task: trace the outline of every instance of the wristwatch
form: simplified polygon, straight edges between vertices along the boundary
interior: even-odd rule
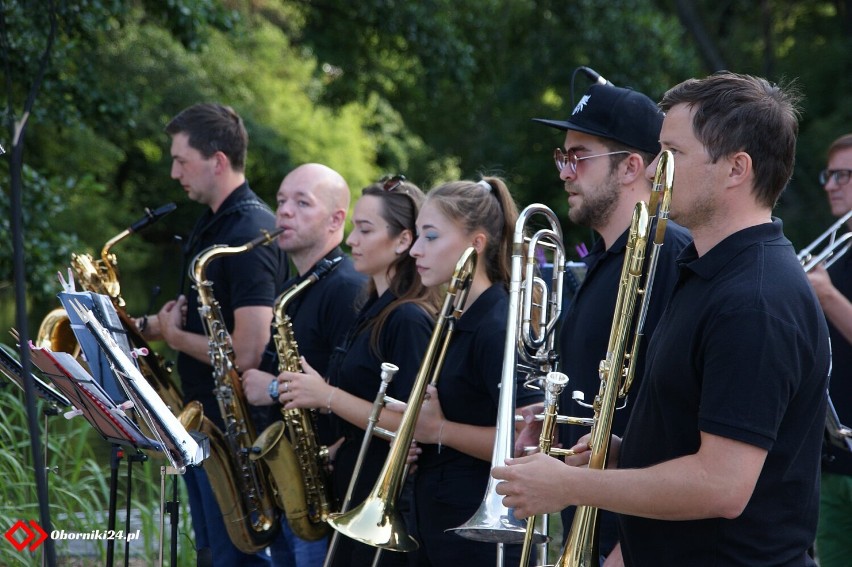
[[[269,383],[268,389],[268,393],[272,400],[276,402],[279,400],[278,381],[277,377]]]

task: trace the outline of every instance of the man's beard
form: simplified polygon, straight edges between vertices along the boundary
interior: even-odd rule
[[[619,185],[611,174],[594,194],[584,191],[582,195],[582,205],[569,209],[569,219],[576,224],[593,228],[605,225],[608,221],[616,207],[620,194]]]

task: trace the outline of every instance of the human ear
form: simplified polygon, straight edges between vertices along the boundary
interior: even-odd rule
[[[413,235],[411,230],[405,229],[397,236],[397,244],[395,250],[396,254],[402,254],[409,250],[413,242]]]
[[[474,235],[471,245],[473,246],[478,255],[483,253],[487,243],[487,236],[483,233],[479,232]]]

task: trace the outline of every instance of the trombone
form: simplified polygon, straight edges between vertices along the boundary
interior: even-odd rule
[[[390,434],[386,430],[376,427],[382,409],[386,403],[392,399],[386,395],[388,386],[399,369],[396,365],[386,362],[381,364],[381,382],[372,406],[367,425],[356,460],[351,479],[341,506],[340,513],[348,512],[351,502],[353,493],[367,452],[369,448],[374,429],[379,436],[384,436]],[[341,532],[335,530],[330,541],[323,566],[328,567],[332,564]],[[382,549],[378,548],[377,553]]]
[[[418,542],[409,534],[406,524],[397,507],[397,502],[407,468],[406,463],[420,409],[426,393],[426,386],[437,382],[455,325],[463,311],[476,268],[477,257],[474,248],[467,248],[457,263],[427,349],[417,375],[388,456],[373,488],[365,501],[351,511],[329,515],[328,523],[333,529],[348,537],[371,546],[401,552],[415,551],[419,546]]]
[[[561,312],[562,280],[565,267],[565,256],[559,220],[550,208],[540,204],[531,204],[521,212],[515,226],[511,267],[507,332],[504,348],[494,447],[492,453],[491,468],[502,465],[506,459],[513,456],[513,440],[515,417],[516,372],[520,371],[534,378],[545,376],[555,368],[557,360],[554,347],[555,335],[554,331]],[[467,522],[452,530],[461,536],[473,540],[503,544],[522,543],[527,532],[527,521],[515,518],[514,513],[502,504],[502,497],[496,493],[497,480],[490,476],[482,504],[477,511]],[[536,251],[540,250],[553,255],[553,274],[548,297],[548,286],[535,272],[537,264]],[[530,238],[525,235],[532,218],[543,217],[548,227],[539,229]],[[536,532],[534,536],[536,543],[545,543],[547,535]],[[535,298],[548,298],[535,306],[538,314],[533,322]],[[498,550],[498,563],[503,562]]]
[[[852,218],[852,209],[838,220],[810,244],[798,253],[798,258],[806,273],[821,265],[827,269],[852,247],[852,231],[848,231],[838,235],[839,230]],[[819,248],[818,252],[814,251]]]
[[[599,371],[601,382],[599,392],[594,401],[595,410],[589,443],[590,457],[588,468],[601,470],[605,468],[609,450],[613,416],[617,399],[626,397],[635,373],[635,364],[641,339],[655,273],[668,219],[674,173],[674,164],[671,152],[663,150],[658,162],[649,203],[641,201],[636,204],[628,234],[628,241],[620,279],[619,289],[606,356],[601,362]],[[555,567],[587,567],[599,565],[598,538],[599,508],[590,506],[578,506],[562,553]],[[657,220],[651,253],[646,265],[645,250],[651,238],[654,216]],[[632,328],[634,334],[632,347],[628,348],[629,334]],[[634,317],[637,300],[641,297],[638,314]]]

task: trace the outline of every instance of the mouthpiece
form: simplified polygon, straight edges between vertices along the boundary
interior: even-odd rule
[[[162,217],[176,209],[176,203],[169,203],[154,210],[153,211],[146,207],[144,217],[134,223],[128,228],[129,232],[134,233],[140,231],[158,220]]]

